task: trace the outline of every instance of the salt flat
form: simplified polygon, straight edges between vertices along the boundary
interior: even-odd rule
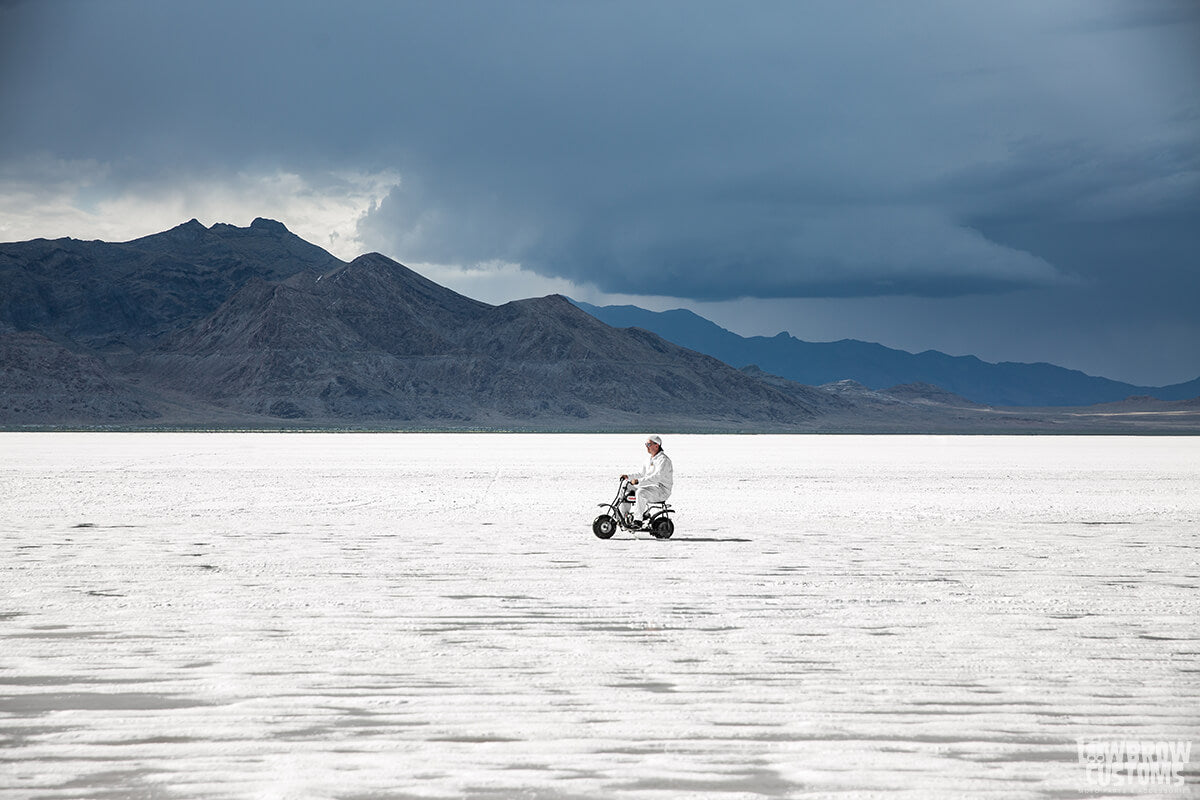
[[[593,537],[590,521],[643,453],[641,436],[448,434],[0,434],[0,798],[240,798],[1099,797],[1196,796],[1200,746],[1182,771],[1183,784],[1098,785],[1079,758],[1078,739],[1200,742],[1200,438],[1017,437],[670,436],[664,443],[676,466],[677,533],[671,540]]]

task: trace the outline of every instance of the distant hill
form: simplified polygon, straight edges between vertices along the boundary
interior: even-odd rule
[[[0,244],[0,330],[35,330],[55,339],[105,353],[141,351],[214,310],[249,279],[279,280],[306,269],[325,271],[342,263],[329,253],[297,237],[277,222],[257,218],[247,229],[219,223],[208,229],[195,219],[165,232],[124,243],[62,239]]]
[[[701,429],[784,428],[811,423],[821,412],[822,396],[784,393],[711,357],[674,345],[647,331],[614,330],[556,295],[493,306],[461,296],[376,253],[346,263],[294,236],[276,221],[256,220],[248,229],[216,224],[209,229],[194,220],[164,233],[125,243],[40,240],[1,246],[0,374],[9,378],[0,393],[0,424],[67,424],[122,422],[261,424],[274,420],[297,424],[394,424],[404,426],[591,428],[679,425]]]
[[[785,425],[813,418],[814,410],[710,357],[689,351],[642,331],[618,331],[593,319],[557,295],[492,306],[465,298],[380,255],[371,253],[326,273],[302,272],[280,282],[252,281],[209,316],[136,362],[137,369],[159,384],[221,406],[286,419],[330,419],[470,423],[499,426],[548,421],[634,424],[638,419],[675,417],[714,425],[769,421]]]
[[[1200,395],[1200,379],[1165,387],[1141,387],[1045,363],[989,363],[972,356],[950,356],[934,350],[916,354],[856,340],[817,343],[802,341],[783,332],[773,337],[742,337],[688,310],[653,312],[634,306],[599,306],[573,301],[582,309],[613,327],[636,327],[651,331],[674,343],[703,352],[738,368],[753,364],[766,371],[803,384],[819,386],[849,379],[876,391],[902,384],[925,383],[985,405],[1042,407],[1086,405],[1117,402],[1132,395],[1144,395],[1166,400],[1182,400]]]
[[[612,327],[557,294],[494,306],[464,297],[375,252],[345,263],[270,220],[257,219],[247,228],[191,221],[168,231],[121,244],[67,239],[0,244],[0,428],[151,427],[450,429],[844,432],[1200,432],[1200,405],[1136,400],[1107,410],[1015,413],[976,404],[943,386],[911,381],[879,390],[848,381],[822,386],[804,385],[761,363],[730,364],[639,327]],[[701,320],[686,318],[698,330],[724,339],[733,335]]]

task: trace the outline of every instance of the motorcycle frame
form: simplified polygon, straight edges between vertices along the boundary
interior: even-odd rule
[[[620,480],[618,491],[612,502],[597,504],[602,508],[609,508],[611,517],[616,521],[619,528],[629,532],[646,531],[652,528],[656,520],[665,516],[669,519],[669,515],[675,511],[665,500],[649,504],[647,510],[651,513],[645,524],[640,528],[631,527],[620,510],[619,505],[633,489],[633,484],[627,480]],[[632,509],[629,516],[633,515]]]

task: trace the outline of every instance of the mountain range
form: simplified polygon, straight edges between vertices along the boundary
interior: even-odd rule
[[[843,379],[818,387],[801,384],[767,364],[735,366],[641,327],[613,327],[557,294],[494,306],[462,296],[375,252],[345,262],[294,235],[278,222],[258,218],[248,228],[191,221],[165,232],[123,243],[62,239],[0,244],[0,428],[296,428],[890,432],[931,431],[1200,430],[1200,408],[1146,399],[1127,415],[1119,406],[1094,413],[1032,413],[987,407],[940,386],[917,382],[885,388]]]
[[[1080,406],[1117,402],[1132,396],[1147,396],[1163,400],[1185,400],[1200,395],[1200,379],[1164,387],[1137,386],[1046,363],[989,363],[972,356],[952,356],[933,350],[915,354],[877,344],[854,340],[816,343],[799,340],[784,331],[773,337],[743,337],[683,308],[658,313],[630,305],[600,307],[573,300],[582,309],[615,327],[637,327],[655,332],[669,341],[713,356],[737,368],[753,364],[766,371],[803,384],[820,385],[848,379],[878,390],[902,384],[923,383],[935,385],[976,403],[999,406]]]
[[[0,245],[0,422],[6,425],[173,424],[533,428],[588,428],[670,426],[722,429],[792,426],[815,419],[824,406],[838,407],[841,401],[818,392],[784,392],[705,355],[670,344],[650,332],[614,330],[556,295],[493,306],[466,298],[381,255],[368,254],[346,263],[295,236],[279,223],[258,218],[247,229],[220,224],[208,228],[194,220],[166,232],[124,243],[46,240]]]

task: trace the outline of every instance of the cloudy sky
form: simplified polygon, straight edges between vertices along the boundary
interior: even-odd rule
[[[207,224],[271,217],[344,259],[374,249],[465,293],[493,303],[557,291],[591,302],[633,302],[653,309],[688,307],[742,334],[790,333],[808,340],[865,339],[913,351],[934,349],[991,360],[1046,361],[1132,382],[1159,385],[1200,377],[1200,5],[1192,0],[1092,0],[707,2],[703,0],[583,2],[246,1],[226,2],[0,0],[0,241],[63,236],[125,240],[197,218]]]

